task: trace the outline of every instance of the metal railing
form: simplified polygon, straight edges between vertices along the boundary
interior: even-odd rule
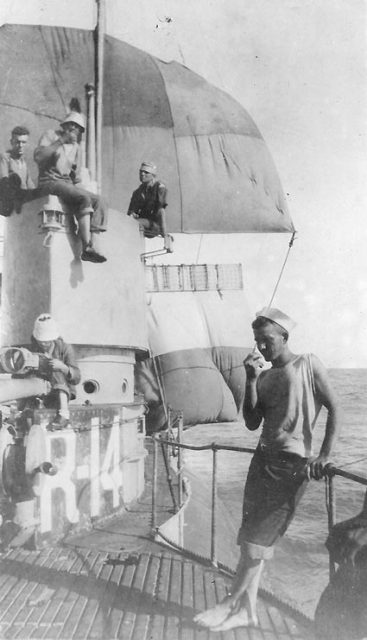
[[[169,411],[168,431],[153,435],[153,472],[152,495],[152,532],[154,536],[157,532],[156,502],[158,477],[158,449],[161,448],[166,471],[168,483],[172,499],[175,514],[180,510],[184,503],[183,499],[182,450],[199,451],[212,450],[211,517],[210,561],[213,567],[218,567],[217,550],[217,527],[218,479],[218,459],[217,452],[226,451],[254,454],[256,449],[227,445],[219,445],[215,443],[204,445],[194,445],[182,443],[183,419],[182,412],[176,412],[177,420],[177,438],[173,434],[171,425],[172,415]],[[334,478],[338,476],[353,481],[367,487],[367,478],[348,472],[329,464],[326,468],[324,474],[326,490],[326,508],[328,520],[328,528],[329,534],[336,521],[336,495]],[[168,452],[170,447],[177,458],[177,472],[178,486],[176,499],[173,485]],[[335,572],[335,565],[329,554],[329,576],[333,576]]]

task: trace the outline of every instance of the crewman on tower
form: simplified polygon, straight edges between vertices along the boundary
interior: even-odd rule
[[[70,104],[71,110],[61,124],[61,128],[57,131],[49,130],[43,134],[34,153],[34,158],[39,167],[39,185],[40,195],[57,195],[63,203],[70,207],[78,222],[78,229],[83,249],[81,256],[81,260],[95,262],[105,262],[106,258],[95,249],[95,234],[106,231],[107,221],[107,207],[101,197],[84,189],[81,184],[82,155],[80,141],[85,128],[84,116],[80,112],[79,100],[73,99]]]
[[[19,213],[23,202],[32,198],[35,187],[25,158],[25,150],[29,142],[29,137],[30,133],[28,128],[24,126],[15,126],[11,132],[10,147],[6,152],[0,154],[0,207],[1,215],[8,216],[15,210]]]
[[[167,189],[165,185],[156,178],[157,168],[152,162],[143,162],[140,167],[139,172],[139,177],[141,185],[133,192],[127,214],[139,220],[140,225],[144,231],[144,237],[151,238],[158,236],[166,237],[167,234],[166,229],[165,210],[167,206]]]

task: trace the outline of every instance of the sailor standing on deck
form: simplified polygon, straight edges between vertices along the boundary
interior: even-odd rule
[[[259,312],[252,326],[259,353],[252,353],[244,361],[247,377],[243,414],[248,430],[256,430],[262,422],[262,431],[256,451],[251,462],[244,491],[243,518],[237,541],[240,547],[240,557],[230,594],[217,606],[194,617],[195,622],[214,631],[223,631],[233,628],[258,624],[256,610],[258,586],[265,559],[272,557],[274,545],[287,529],[293,517],[296,507],[306,488],[309,478],[320,479],[328,462],[339,431],[339,413],[336,400],[325,369],[319,360],[312,354],[296,355],[291,352],[288,345],[288,334],[295,324],[287,315],[275,308],[267,308]],[[322,405],[328,410],[324,437],[319,454],[315,456],[312,451],[313,430]],[[272,364],[271,368],[263,371],[264,359]]]
[[[157,168],[152,162],[143,162],[139,170],[139,177],[141,185],[133,192],[129,206],[127,215],[132,216],[136,219],[139,219],[140,226],[143,228],[145,237],[152,238],[160,235],[166,237],[166,231],[165,210],[167,206],[167,189],[165,185],[156,178]]]
[[[107,259],[97,251],[94,245],[94,235],[106,231],[107,219],[107,207],[99,196],[80,187],[81,177],[82,158],[80,140],[85,128],[84,116],[78,111],[79,103],[74,98],[71,102],[71,110],[61,124],[61,129],[57,131],[49,130],[42,136],[34,153],[34,158],[39,167],[39,188],[41,196],[52,194],[58,196],[66,205],[70,207],[77,220],[83,249],[81,256],[82,260],[94,262],[103,262]]]

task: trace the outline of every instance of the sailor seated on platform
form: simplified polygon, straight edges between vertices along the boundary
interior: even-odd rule
[[[56,415],[50,426],[56,428],[65,428],[69,423],[69,400],[76,398],[74,385],[80,382],[81,376],[72,347],[64,342],[60,335],[56,322],[49,314],[43,313],[35,321],[31,341],[31,351],[40,354],[39,369],[31,372],[27,375],[34,375],[49,381],[51,385],[51,392],[43,398],[43,407],[56,409]],[[26,400],[18,408],[22,410],[37,407],[37,399]]]
[[[167,237],[165,215],[165,210],[167,206],[167,189],[164,184],[156,178],[157,168],[152,162],[142,162],[139,172],[139,177],[141,184],[133,193],[131,199],[127,215],[139,220],[139,223],[143,230],[145,237],[150,238],[160,236]]]
[[[27,127],[21,126],[15,126],[11,132],[10,147],[6,152],[0,154],[0,215],[6,216],[10,216],[14,210],[19,213],[24,202],[36,197],[34,184],[29,171],[25,157],[25,150],[29,142],[29,137],[30,133]]]
[[[70,106],[71,110],[62,123],[59,131],[49,130],[43,134],[34,153],[34,158],[39,167],[39,195],[57,195],[63,203],[69,207],[77,220],[79,233],[83,248],[80,259],[97,263],[106,261],[106,258],[95,248],[95,235],[105,231],[107,226],[107,206],[99,196],[85,189],[81,185],[82,152],[80,143],[82,135],[85,130],[85,121],[80,109],[78,100],[72,99]]]

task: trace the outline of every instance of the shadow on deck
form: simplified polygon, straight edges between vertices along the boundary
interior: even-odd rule
[[[141,499],[120,518],[98,526],[82,536],[65,538],[59,547],[30,551],[14,549],[3,555],[0,561],[0,638],[34,639],[35,638],[68,640],[79,639],[109,640],[116,637],[125,640],[207,640],[217,638],[224,640],[308,640],[313,637],[310,625],[273,601],[261,597],[258,609],[260,628],[244,628],[219,634],[200,629],[192,623],[193,616],[199,611],[214,605],[225,596],[229,579],[215,571],[154,542],[150,534],[151,515],[150,484],[151,470],[147,467],[147,487]],[[158,525],[170,516],[171,504],[163,473],[161,475],[157,505]]]

